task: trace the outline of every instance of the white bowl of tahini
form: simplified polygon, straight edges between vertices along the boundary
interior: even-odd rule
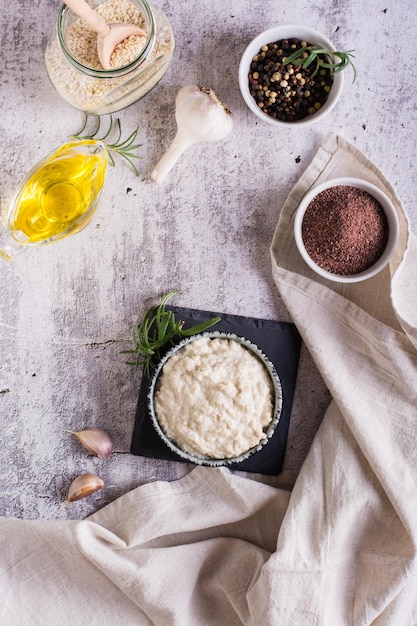
[[[152,423],[159,436],[170,450],[186,461],[201,465],[218,466],[240,463],[265,446],[273,435],[279,422],[282,410],[282,389],[279,377],[272,363],[255,344],[234,334],[214,331],[202,333],[185,339],[168,351],[158,364],[152,377],[148,395],[148,407]]]

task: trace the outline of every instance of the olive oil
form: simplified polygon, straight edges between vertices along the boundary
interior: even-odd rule
[[[45,160],[30,171],[17,193],[9,215],[9,224],[12,237],[20,244],[39,244],[57,240],[80,230],[87,224],[97,205],[97,201],[104,184],[108,161],[107,150],[102,142],[94,140],[72,141],[60,147]]]

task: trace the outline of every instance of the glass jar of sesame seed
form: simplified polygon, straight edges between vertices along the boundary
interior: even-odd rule
[[[156,85],[166,72],[171,62],[175,46],[173,32],[165,14],[157,7],[151,7],[146,0],[89,0],[89,4],[109,23],[123,22],[138,25],[144,32],[144,36],[132,35],[117,46],[110,60],[111,69],[104,69],[99,60],[97,52],[97,34],[93,31],[65,5],[60,10],[57,22],[47,45],[45,53],[45,64],[50,79],[57,92],[71,105],[90,114],[98,115],[115,112],[124,108],[143,97]]]

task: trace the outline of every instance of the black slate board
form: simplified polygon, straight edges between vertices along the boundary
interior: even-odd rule
[[[173,311],[176,318],[185,321],[184,327],[188,328],[212,317],[221,316],[221,321],[209,329],[219,331],[233,333],[254,342],[273,363],[281,381],[283,397],[282,414],[278,425],[270,441],[260,450],[241,463],[227,465],[232,469],[269,475],[278,475],[282,469],[286,446],[301,346],[301,338],[294,324],[290,323],[211,312],[171,306],[166,308]],[[131,454],[147,457],[185,462],[182,458],[169,449],[160,438],[152,425],[147,406],[147,395],[150,382],[144,374],[140,387],[131,446]]]

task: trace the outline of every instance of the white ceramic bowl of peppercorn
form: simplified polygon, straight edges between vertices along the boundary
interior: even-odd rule
[[[368,279],[380,272],[389,262],[395,250],[399,236],[399,222],[395,207],[386,194],[378,187],[365,180],[353,178],[337,178],[318,185],[305,194],[296,212],[294,223],[294,234],[297,247],[306,264],[323,278],[340,283],[353,283]]]
[[[300,50],[312,46],[318,49],[336,52],[334,45],[321,33],[311,28],[298,25],[283,25],[271,28],[261,33],[251,41],[242,55],[239,67],[239,84],[242,95],[249,109],[260,119],[270,124],[281,127],[304,126],[320,120],[330,112],[340,98],[344,81],[343,73],[339,70],[335,73],[329,68],[322,67],[323,56],[314,57],[305,69],[300,63],[305,63],[308,52]],[[336,58],[336,63],[350,64],[350,54],[341,53],[342,59]],[[293,62],[286,61],[297,52],[301,57]]]

